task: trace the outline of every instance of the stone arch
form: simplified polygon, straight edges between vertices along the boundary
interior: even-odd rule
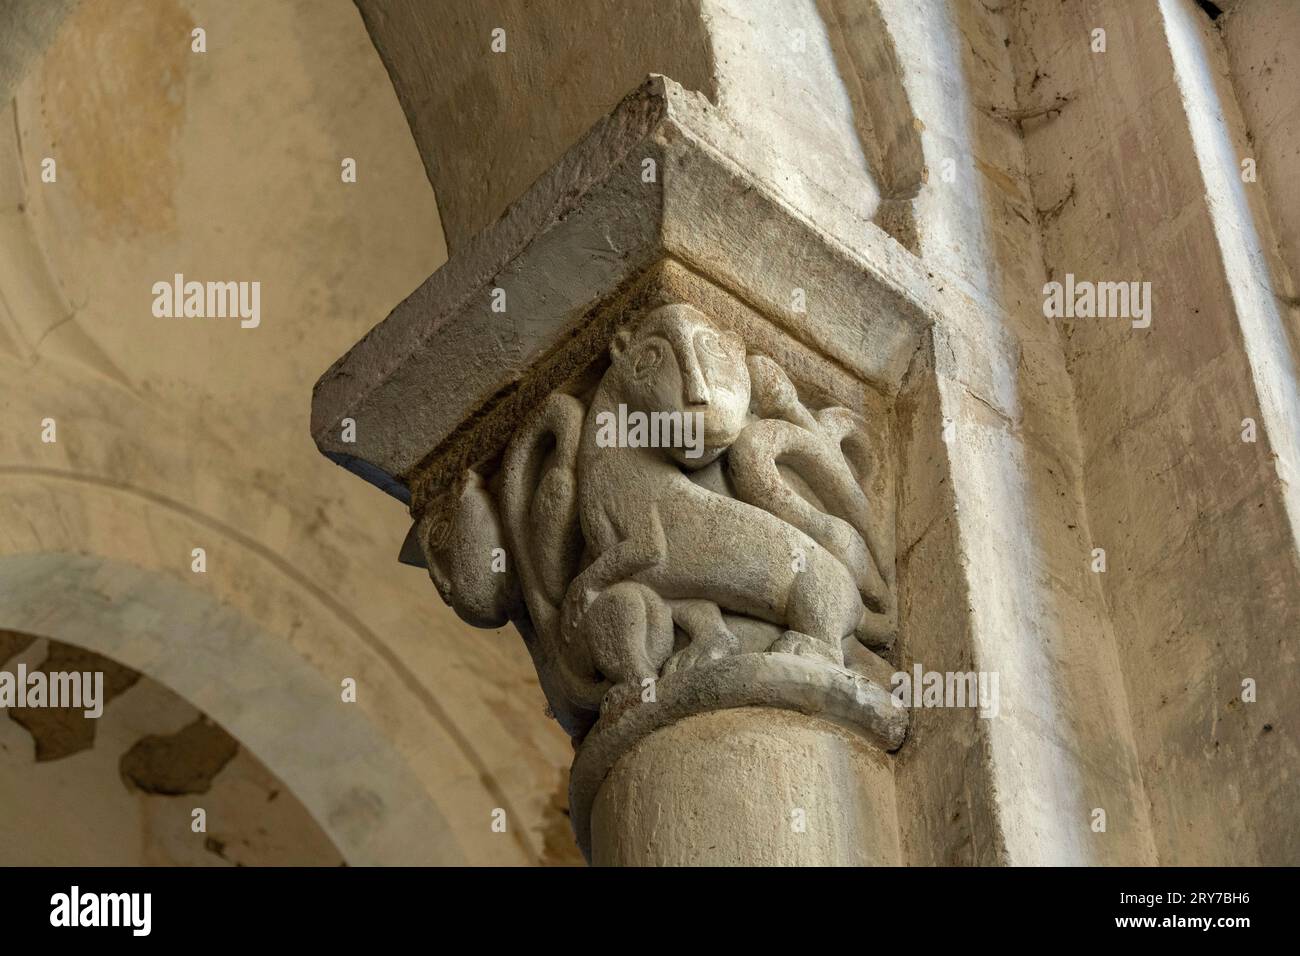
[[[787,201],[799,207],[828,197],[860,219],[873,221],[915,252],[916,234],[912,205],[925,176],[921,143],[892,35],[876,3],[857,0],[630,0],[622,4],[544,1],[525,8],[497,0],[449,3],[435,11],[413,0],[354,0],[389,75],[436,194],[449,251],[455,253],[488,227],[601,118],[652,74],[664,74],[689,92],[700,94],[751,141],[745,162]]]
[[[449,863],[446,847],[456,846],[445,821],[387,738],[359,709],[342,703],[338,689],[282,640],[272,637],[238,612],[161,574],[102,557],[47,552],[0,556],[0,629],[52,636],[123,663],[171,689],[223,726],[285,782],[351,864],[392,864]],[[440,848],[437,861],[428,859],[432,847]]]
[[[54,638],[0,629],[0,680],[6,689],[0,701],[9,708],[0,719],[0,804],[7,810],[0,832],[0,857],[6,864],[28,866],[345,866],[339,850],[288,786],[222,726],[167,687],[116,660]],[[20,689],[46,695],[26,701]],[[81,675],[80,688],[60,675]]]
[[[392,80],[436,195],[448,248],[454,250],[493,222],[550,164],[652,72],[670,76],[688,88],[715,95],[713,52],[702,17],[700,0],[669,3],[647,0],[610,4],[600,0],[544,0],[526,5],[500,0],[447,3],[436,9],[418,0],[354,0]],[[518,96],[519,89],[533,90],[533,97]]]
[[[351,0],[316,4],[204,5],[204,22],[239,68],[211,70],[169,39],[192,4],[143,2],[136,18],[114,16],[115,3],[78,4],[43,55],[35,56],[0,125],[0,195],[21,212],[0,226],[0,287],[0,362],[11,399],[0,443],[0,553],[94,555],[222,604],[317,674],[333,703],[344,675],[359,681],[358,715],[382,737],[419,810],[367,851],[372,862],[525,864],[575,855],[563,803],[569,746],[560,730],[526,723],[543,705],[524,649],[513,635],[486,639],[467,630],[422,587],[422,572],[389,567],[404,521],[385,498],[368,507],[341,506],[350,477],[321,463],[306,436],[304,393],[340,344],[362,331],[444,257],[434,201],[386,76]],[[173,275],[180,261],[196,280],[255,279],[266,291],[267,320],[254,329],[157,319],[148,308],[151,282]],[[160,195],[176,216],[163,221],[113,198],[119,171],[147,193],[160,183],[134,156],[142,148],[173,168]],[[168,121],[158,148],[112,133],[126,114]],[[213,710],[274,772],[285,773],[256,737]],[[35,161],[59,155],[59,188],[41,188]],[[339,182],[339,156],[358,156],[362,173],[356,184]],[[509,812],[509,832],[492,834],[485,822],[496,807]],[[309,153],[315,174],[279,189]],[[207,549],[208,573],[191,574],[191,548]],[[57,421],[57,442],[44,443],[39,429],[46,418]],[[364,781],[373,776],[360,760],[343,776]],[[250,178],[209,175],[216,168],[242,170]],[[343,849],[367,838],[365,820]],[[0,590],[23,588],[5,571]],[[405,804],[386,803],[383,814],[405,812]],[[269,695],[280,689],[259,685],[248,692]],[[108,62],[113,79],[89,64]],[[43,109],[53,95],[67,108]]]

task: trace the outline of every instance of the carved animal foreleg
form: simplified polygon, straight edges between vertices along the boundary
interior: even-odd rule
[[[705,600],[682,600],[671,602],[674,621],[685,631],[690,640],[687,646],[667,660],[663,668],[663,676],[736,653],[739,646],[738,637],[725,625],[718,604]]]
[[[661,517],[654,506],[645,511],[645,521],[627,536],[606,547],[593,562],[576,577],[570,586],[562,610],[566,630],[576,629],[584,612],[599,592],[663,562],[668,554],[667,540]],[[617,537],[619,530],[603,515],[599,518],[600,528],[590,537],[597,542]]]
[[[650,588],[633,582],[623,582],[607,588],[598,595],[582,617],[581,634],[596,666],[612,685],[601,706],[602,713],[616,712],[635,702],[645,681],[658,678],[661,667],[672,651],[674,641],[672,612],[666,602]]]
[[[864,608],[853,580],[847,568],[827,551],[817,549],[808,554],[806,571],[796,574],[787,598],[785,618],[788,629],[771,647],[771,651],[823,657],[836,664],[843,664],[842,640],[853,633],[863,614]]]

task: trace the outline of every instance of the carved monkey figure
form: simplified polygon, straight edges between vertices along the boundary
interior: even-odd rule
[[[562,625],[590,648],[594,664],[613,682],[611,706],[621,705],[620,695],[638,694],[643,681],[661,673],[735,652],[737,640],[722,620],[721,611],[767,620],[787,630],[772,649],[821,656],[842,664],[841,640],[855,629],[865,610],[851,573],[836,557],[799,528],[754,505],[712,491],[691,480],[687,471],[705,466],[729,449],[750,424],[751,386],[744,345],[736,335],[717,331],[700,312],[684,304],[658,308],[630,331],[619,332],[611,350],[612,363],[590,405],[579,450],[579,514],[591,561],[571,584],[563,609]],[[628,411],[699,414],[703,421],[704,447],[701,457],[689,458],[684,448],[600,447],[595,440],[595,417],[623,405]],[[691,641],[671,663],[674,621]]]
[[[564,392],[551,395],[513,438],[503,459],[500,501],[506,543],[523,592],[513,615],[524,633],[552,708],[571,735],[580,736],[601,711],[617,710],[636,700],[646,680],[738,651],[724,614],[754,618],[784,630],[769,650],[814,655],[842,664],[841,641],[873,617],[890,617],[890,594],[867,543],[866,499],[838,449],[850,414],[842,408],[808,412],[775,362],[747,354],[740,337],[719,330],[690,305],[672,304],[655,310],[616,335],[610,350],[611,363],[588,404]],[[617,414],[622,413],[697,415],[704,448],[612,446],[597,440],[601,415]],[[482,617],[497,617],[513,592],[478,580],[468,588]],[[783,480],[778,461],[804,475],[819,504],[810,503]],[[701,469],[725,464],[735,496],[698,479]],[[481,484],[467,488],[469,503],[482,506]],[[690,640],[674,655],[677,628]]]

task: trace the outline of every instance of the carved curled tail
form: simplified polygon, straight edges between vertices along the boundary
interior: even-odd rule
[[[528,641],[545,692],[558,719],[571,734],[591,721],[606,688],[580,642],[568,642],[561,631],[560,610],[568,585],[579,572],[583,545],[577,509],[577,456],[585,414],[582,403],[570,394],[552,394],[518,431],[508,446],[503,463],[502,504],[507,540],[518,569],[530,621],[523,631]]]
[[[842,456],[837,442],[842,437],[833,416],[813,430],[786,421],[763,420],[747,427],[730,451],[731,472],[739,498],[770,512],[802,530],[841,561],[853,575],[867,610],[857,628],[858,637],[872,646],[890,643],[897,622],[892,590],[883,578],[880,559],[874,546],[869,502]],[[788,484],[777,465],[787,465],[800,476],[827,509],[824,513]]]

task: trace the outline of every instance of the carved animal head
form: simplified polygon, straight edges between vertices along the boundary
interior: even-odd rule
[[[500,517],[491,496],[477,472],[470,470],[464,474],[459,488],[429,511],[416,526],[429,572],[442,598],[465,621],[476,627],[491,628],[503,626],[522,600],[518,580],[507,560]]]
[[[630,330],[620,330],[611,346],[612,367],[608,375],[616,377],[619,395],[631,411],[699,414],[703,423],[703,455],[688,455],[685,446],[667,450],[679,463],[691,468],[703,467],[733,443],[746,423],[750,404],[750,381],[744,344],[737,334],[717,330],[702,312],[686,304],[670,304],[654,310]]]

